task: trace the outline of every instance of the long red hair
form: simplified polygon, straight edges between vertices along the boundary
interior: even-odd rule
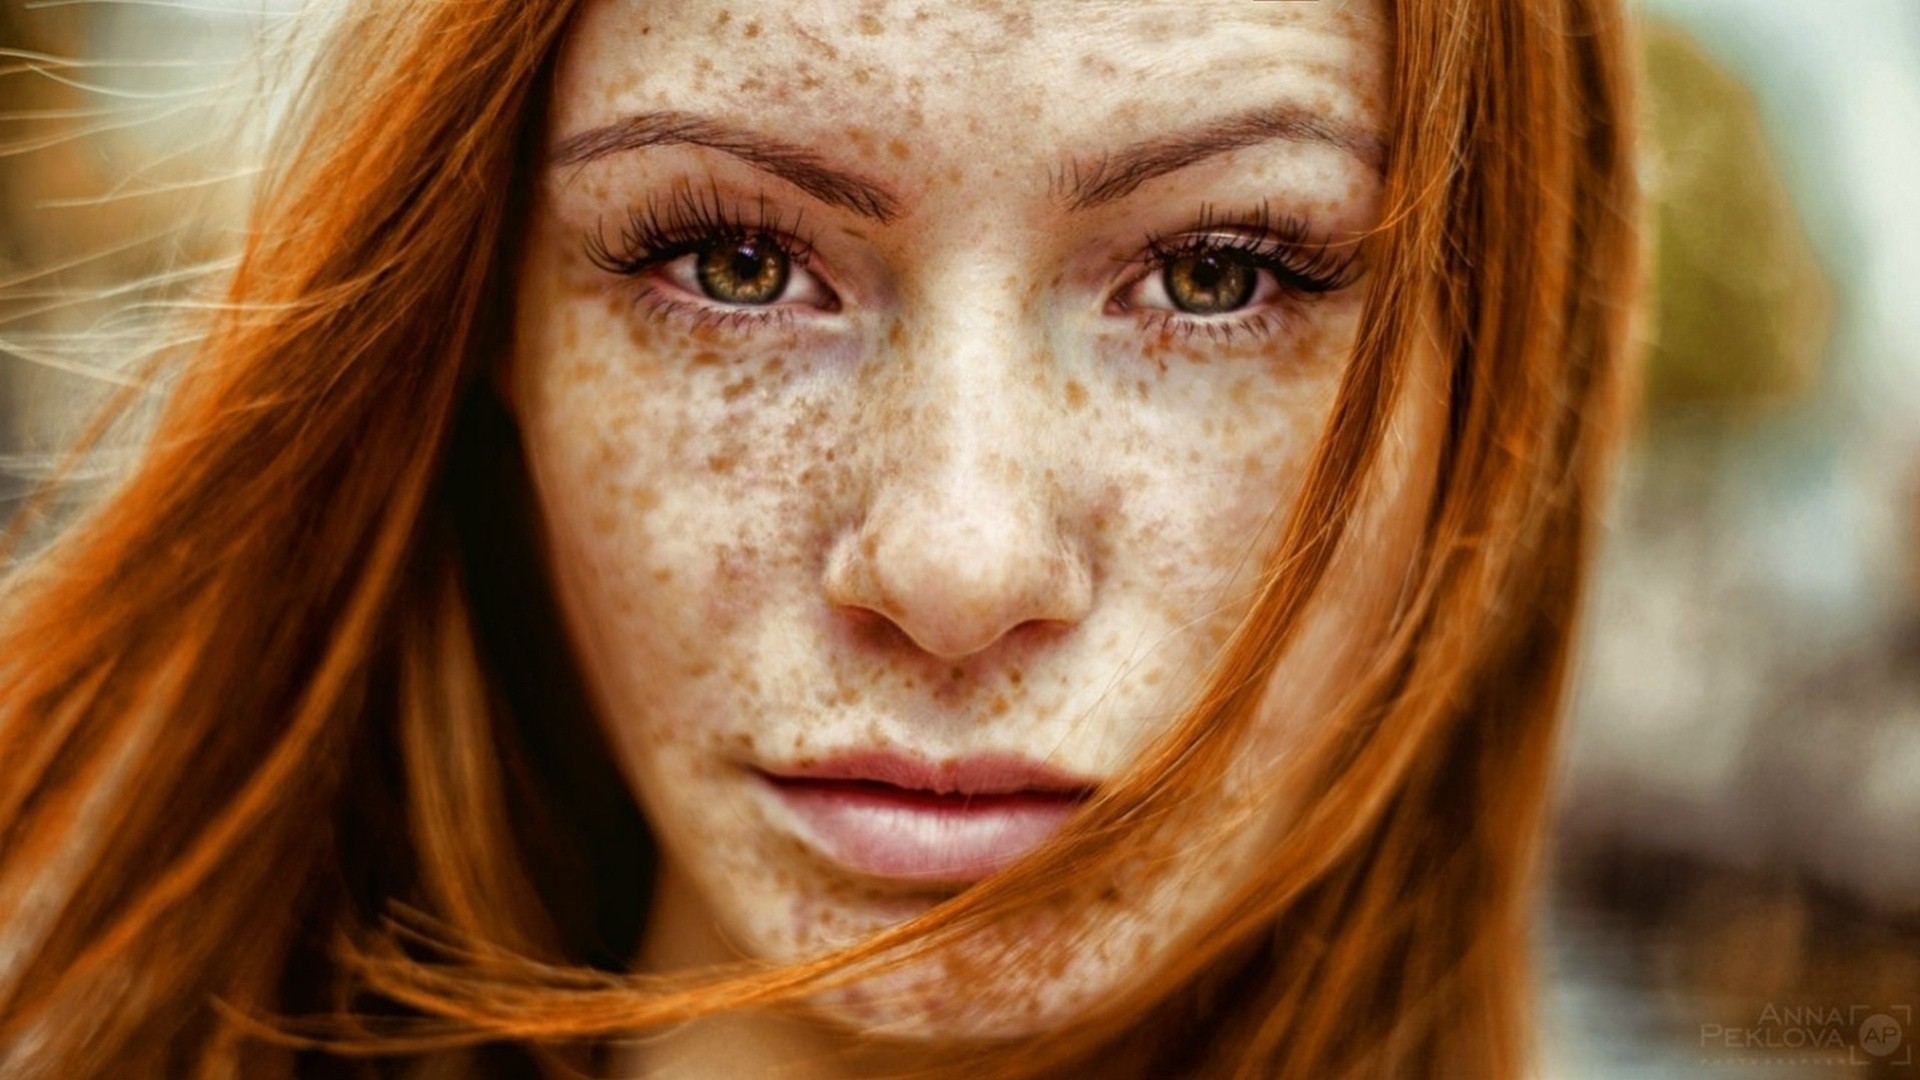
[[[671,978],[627,975],[652,871],[641,822],[583,705],[534,563],[517,438],[487,389],[528,179],[537,163],[544,85],[572,0],[468,0],[462,3],[360,4],[340,17],[277,147],[224,297],[155,376],[168,390],[140,459],[117,484],[7,572],[0,646],[0,1076],[317,1075],[341,1054],[423,1054],[462,1075],[494,1074],[587,1041],[732,1008],[779,1006],[983,935],[1015,911],[1079,898],[1127,871],[1144,834],[1180,834],[1190,795],[1216,783],[1333,557],[1368,478],[1417,334],[1434,334],[1450,369],[1449,423],[1415,577],[1360,681],[1287,780],[1305,807],[1263,869],[1139,990],[1048,1038],[955,1052],[964,1075],[1062,1075],[1096,1060],[1147,1075],[1519,1077],[1529,1054],[1528,918],[1569,650],[1595,518],[1628,396],[1632,313],[1639,280],[1627,29],[1611,0],[1401,0],[1394,13],[1393,107],[1385,205],[1364,317],[1326,429],[1249,613],[1184,717],[1044,851],[909,923],[832,957]],[[1012,945],[1006,963],[1040,964],[1071,941]]]

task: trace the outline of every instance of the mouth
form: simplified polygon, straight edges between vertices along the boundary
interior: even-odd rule
[[[1045,842],[1095,791],[1096,783],[1016,755],[983,755],[935,764],[887,750],[841,754],[821,761],[754,770],[790,814],[802,839],[832,863],[867,876],[924,883],[965,884],[984,878]]]

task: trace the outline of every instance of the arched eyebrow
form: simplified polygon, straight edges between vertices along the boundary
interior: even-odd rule
[[[804,145],[676,110],[637,113],[568,137],[551,148],[548,155],[553,168],[575,167],[618,153],[656,146],[697,145],[724,152],[790,183],[818,199],[883,224],[898,218],[902,200],[878,181],[828,163]],[[1088,166],[1071,159],[1052,175],[1051,189],[1068,210],[1085,210],[1120,199],[1149,181],[1214,156],[1267,141],[1286,140],[1325,144],[1344,151],[1378,171],[1384,158],[1384,146],[1376,136],[1334,122],[1293,104],[1255,108],[1188,131],[1151,137],[1108,154]]]
[[[1289,102],[1250,109],[1192,130],[1151,137],[1109,154],[1087,166],[1072,160],[1054,176],[1053,190],[1071,210],[1085,210],[1123,198],[1147,182],[1218,155],[1265,142],[1283,140],[1326,145],[1345,152],[1377,173],[1384,169],[1385,147],[1380,137],[1350,125],[1339,123]]]
[[[881,223],[890,222],[899,215],[900,200],[879,182],[828,164],[802,145],[672,109],[630,115],[614,122],[576,134],[556,144],[548,154],[554,168],[581,165],[617,153],[655,146],[697,145],[727,153],[759,169],[786,180],[816,198]]]

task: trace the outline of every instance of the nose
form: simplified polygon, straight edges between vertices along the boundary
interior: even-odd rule
[[[913,424],[898,424],[876,461],[864,515],[831,547],[822,588],[827,600],[837,608],[880,615],[926,653],[950,662],[981,654],[1022,626],[1078,624],[1092,607],[1095,585],[1087,544],[1062,477],[1048,459],[1063,441],[1040,436],[1049,425],[1045,393],[1032,378],[1015,378],[1003,349],[993,358],[965,350],[920,350],[891,389],[920,401]]]
[[[842,608],[868,611],[887,619],[924,652],[948,661],[980,654],[1018,628],[1031,624],[1077,624],[1092,604],[1093,582],[1084,556],[1070,545],[1042,506],[1024,493],[990,488],[958,468],[947,473],[943,483],[881,497],[858,532],[842,541],[831,556],[824,590],[830,603]]]

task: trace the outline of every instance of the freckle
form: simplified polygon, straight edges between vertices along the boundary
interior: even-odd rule
[[[725,10],[721,10],[718,14],[713,24],[713,28],[717,30],[727,25],[730,21],[731,17],[731,13]]]
[[[654,348],[651,334],[639,319],[626,319],[629,341],[635,352],[644,355],[651,355]]]
[[[865,36],[876,36],[884,32],[884,26],[878,18],[871,14],[862,14],[858,19],[857,27],[859,33]]]
[[[651,577],[654,582],[662,584],[669,582],[672,578],[672,572],[668,568],[662,567],[654,569],[651,573]]]
[[[1069,380],[1065,388],[1066,401],[1069,408],[1076,411],[1084,407],[1087,397],[1084,387],[1076,380]]]
[[[723,358],[716,352],[704,349],[695,353],[692,359],[693,364],[705,366],[720,363]]]
[[[576,381],[586,382],[598,379],[606,373],[606,364],[602,361],[595,359],[584,359],[569,366],[568,373],[570,378]]]
[[[642,513],[648,512],[659,505],[660,500],[657,492],[649,486],[641,486],[633,491],[630,500],[632,506],[635,511]]]
[[[1023,684],[1023,673],[1021,669],[1015,668],[1009,671],[1008,676],[1010,683],[1017,687]]]
[[[739,462],[737,453],[723,451],[709,456],[706,462],[707,468],[712,472],[723,475],[729,473],[735,469]]]
[[[989,712],[991,716],[998,717],[1006,715],[1010,710],[1010,703],[1004,695],[999,695],[992,701]]]
[[[736,401],[741,397],[752,391],[757,383],[754,376],[748,375],[723,387],[722,394],[723,401],[729,403]]]
[[[744,37],[753,38],[758,36],[760,32],[760,22],[756,19],[750,19],[743,28]]]
[[[893,158],[903,161],[910,159],[910,150],[904,142],[898,139],[893,139],[888,142],[887,149]]]

